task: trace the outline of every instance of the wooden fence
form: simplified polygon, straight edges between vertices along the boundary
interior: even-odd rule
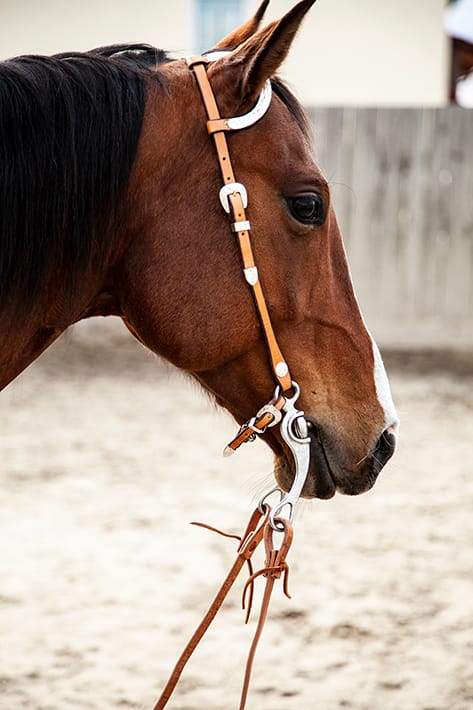
[[[473,345],[473,111],[454,107],[437,109],[384,109],[328,108],[309,110],[309,115],[314,125],[316,158],[331,186],[335,209],[342,229],[358,297],[368,322],[383,343],[421,345]]]

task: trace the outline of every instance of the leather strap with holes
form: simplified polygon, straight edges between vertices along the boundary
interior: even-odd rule
[[[250,233],[250,224],[246,217],[245,208],[241,194],[236,191],[228,195],[228,200],[231,212],[232,228],[237,238],[242,258],[245,277],[250,286],[268,349],[270,363],[273,375],[284,393],[292,388],[292,381],[288,366],[282,354],[276,338],[259,278],[251,244]],[[221,118],[214,94],[207,75],[206,67],[208,60],[200,56],[188,58],[187,62],[195,76],[208,117],[207,128],[214,142],[221,173],[225,186],[236,182],[228,148],[225,132],[232,130],[229,126],[226,119]]]

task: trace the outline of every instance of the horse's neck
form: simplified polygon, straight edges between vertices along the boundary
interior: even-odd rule
[[[37,327],[20,328],[2,327],[0,318],[0,340],[2,344],[0,352],[0,391],[12,381],[25,369],[50,345],[64,332],[59,328]]]
[[[28,319],[24,318],[13,319],[6,313],[0,315],[0,390],[2,390],[35,360],[73,323],[92,316],[121,315],[116,301],[112,294],[105,291],[101,291],[79,311],[75,310],[60,319],[47,317],[41,312],[32,313]]]

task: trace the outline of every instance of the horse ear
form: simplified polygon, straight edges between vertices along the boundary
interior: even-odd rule
[[[305,15],[316,0],[302,0],[280,20],[272,23],[262,30],[248,39],[225,59],[221,61],[221,66],[239,68],[239,88],[243,101],[260,93],[266,80],[275,74],[286,57],[297,32]]]
[[[263,0],[256,12],[254,16],[238,29],[231,33],[221,40],[215,45],[214,49],[219,50],[232,50],[239,46],[248,39],[255,34],[260,24],[266,10],[269,4],[270,0]]]

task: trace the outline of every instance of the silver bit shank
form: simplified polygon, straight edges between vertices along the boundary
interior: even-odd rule
[[[304,412],[296,408],[295,404],[300,392],[298,385],[293,382],[294,396],[287,399],[283,407],[284,415],[280,424],[281,436],[288,446],[293,456],[295,465],[295,473],[293,483],[290,489],[272,509],[269,520],[272,527],[276,530],[281,529],[276,519],[286,505],[290,507],[288,518],[292,523],[296,505],[299,499],[308,474],[310,459],[310,438],[308,434],[307,422],[304,416]],[[265,496],[260,503],[264,502]]]

